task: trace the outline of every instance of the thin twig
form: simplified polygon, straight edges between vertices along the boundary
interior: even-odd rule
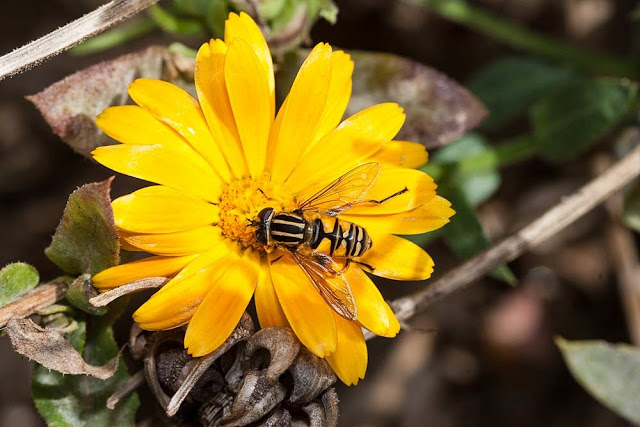
[[[126,382],[111,395],[107,400],[106,405],[109,410],[114,410],[118,403],[122,400],[128,396],[139,387],[145,383],[146,379],[144,370],[140,370],[135,374],[128,378]]]
[[[78,19],[44,36],[5,55],[0,58],[0,80],[38,65],[47,59],[65,51],[85,40],[132,16],[158,1],[159,0],[113,0]]]
[[[48,283],[39,286],[29,293],[18,299],[0,308],[0,328],[5,327],[9,320],[23,318],[27,317],[55,303],[65,296],[67,288],[71,281],[69,277],[60,277]]]
[[[401,322],[422,311],[435,301],[472,283],[491,270],[518,257],[526,250],[552,236],[569,225],[588,212],[632,180],[640,175],[640,145],[613,166],[572,195],[566,198],[537,219],[517,232],[449,272],[424,289],[406,297],[397,299],[390,304]]]
[[[606,234],[608,250],[617,275],[620,295],[623,303],[630,337],[632,342],[636,345],[640,345],[640,255],[632,231],[628,228],[621,224],[623,209],[623,197],[621,193],[617,193],[606,201],[605,207],[609,215],[609,222],[606,228]],[[612,163],[610,156],[602,156],[597,158],[594,166],[595,172],[600,172]]]

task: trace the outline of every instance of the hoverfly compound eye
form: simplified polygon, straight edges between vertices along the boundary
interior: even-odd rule
[[[258,227],[255,231],[255,236],[259,243],[265,245],[269,245],[269,235],[271,226],[271,222],[276,210],[272,208],[268,207],[261,210],[258,214]]]
[[[260,222],[260,223],[264,223],[266,218],[267,221],[273,215],[274,209],[269,207],[262,209],[258,214],[258,218]]]

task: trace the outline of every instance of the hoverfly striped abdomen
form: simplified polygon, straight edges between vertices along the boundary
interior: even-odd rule
[[[349,222],[332,217],[322,217],[323,232],[317,246],[317,250],[333,257],[344,258],[354,258],[362,256],[372,245],[372,241],[365,228]]]

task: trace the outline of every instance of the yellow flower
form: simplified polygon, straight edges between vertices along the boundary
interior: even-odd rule
[[[350,97],[353,64],[348,54],[318,43],[303,64],[284,103],[276,115],[273,66],[269,49],[257,25],[247,14],[230,14],[225,30],[225,40],[213,40],[199,48],[194,72],[198,101],[177,86],[159,80],[139,79],[132,83],[128,92],[137,105],[109,107],[97,118],[98,127],[122,144],[100,147],[92,153],[97,161],[115,171],[158,184],[118,198],[112,204],[124,249],[148,252],[153,256],[105,270],[94,277],[94,284],[101,292],[145,277],[164,276],[173,278],[134,313],[134,320],[146,330],[164,330],[186,325],[185,347],[196,358],[212,352],[228,338],[254,294],[260,327],[290,326],[305,346],[316,355],[327,360],[343,383],[355,384],[366,374],[367,352],[361,326],[381,336],[394,337],[400,328],[395,316],[363,269],[377,276],[400,280],[422,280],[431,276],[433,260],[418,246],[396,235],[424,233],[442,227],[453,213],[448,202],[435,194],[436,185],[427,174],[413,169],[427,162],[427,154],[421,144],[393,140],[406,118],[401,108],[393,103],[374,105],[340,123]],[[398,192],[402,193],[382,203],[357,203],[336,218],[318,209],[303,213],[312,230],[316,217],[328,224],[354,225],[355,236],[335,236],[343,245],[330,258],[325,256],[333,242],[326,236],[313,254],[308,244],[287,248],[272,241],[267,245],[256,237],[259,211],[272,207],[274,213],[293,212],[315,192],[355,168],[372,181],[355,192],[358,182],[348,181],[345,188],[353,198],[382,200]],[[300,259],[318,268],[326,286],[344,286],[336,304],[298,263]],[[358,248],[359,257],[338,256],[349,241]],[[363,229],[369,234],[373,245],[366,251]],[[348,314],[337,312],[345,300]]]

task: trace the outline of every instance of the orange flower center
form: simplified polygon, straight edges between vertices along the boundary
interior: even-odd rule
[[[271,207],[279,211],[293,210],[295,206],[295,197],[284,189],[283,186],[277,186],[271,183],[269,173],[265,173],[258,178],[245,178],[237,179],[227,184],[223,190],[219,203],[220,213],[220,219],[217,225],[222,229],[222,233],[227,237],[238,242],[245,248],[252,247],[257,250],[264,251],[265,249],[257,240],[255,236],[256,225],[251,224],[256,219],[259,212],[266,207]]]

